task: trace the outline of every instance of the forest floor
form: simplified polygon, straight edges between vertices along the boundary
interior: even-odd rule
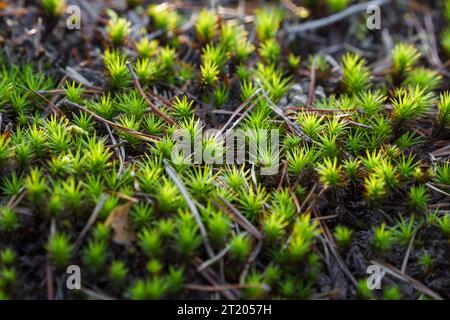
[[[73,0],[59,9],[51,5],[62,1],[0,1],[0,298],[10,299],[218,299],[450,299],[450,98],[449,94],[450,2],[442,1],[217,1],[213,8],[209,1],[178,1],[149,6],[151,1],[99,1]],[[174,132],[181,128],[194,136],[207,129],[278,130],[280,149],[244,158],[244,163],[221,164],[184,161],[185,153],[173,158]],[[68,265],[81,267],[81,290],[71,290],[66,286]],[[213,136],[201,137],[200,150],[224,150]],[[368,287],[371,266],[382,273],[381,290]],[[259,169],[277,162],[275,174],[263,175]],[[366,12],[371,3],[375,11]]]

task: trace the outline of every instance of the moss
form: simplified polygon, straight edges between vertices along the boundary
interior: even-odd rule
[[[41,5],[43,9],[47,15],[53,18],[61,16],[63,14],[66,4],[65,0],[41,0]]]
[[[391,51],[391,65],[376,71],[372,55],[339,51],[338,55],[313,52],[308,44],[299,51],[282,36],[284,17],[293,18],[283,6],[259,7],[243,23],[214,10],[202,9],[192,22],[184,9],[180,10],[168,3],[150,5],[144,14],[137,1],[128,1],[129,9],[113,12],[100,28],[105,38],[91,45],[97,49],[85,75],[91,83],[62,79],[53,67],[15,65],[0,58],[0,299],[13,296],[15,286],[29,280],[22,261],[44,261],[47,254],[50,266],[63,271],[70,263],[80,264],[87,282],[118,298],[147,299],[211,297],[207,291],[192,293],[192,283],[206,285],[198,272],[217,273],[230,284],[239,284],[231,291],[246,299],[307,298],[321,296],[323,288],[335,285],[328,273],[328,251],[335,241],[344,262],[354,263],[350,254],[357,245],[366,261],[410,246],[424,253],[410,260],[426,275],[443,270],[437,247],[443,240],[430,245],[428,235],[449,238],[450,220],[440,207],[450,184],[450,165],[446,153],[433,151],[447,142],[450,119],[450,99],[446,77],[427,63],[413,43],[397,43]],[[230,151],[215,134],[201,135],[210,127],[225,131],[230,128],[246,131],[242,146],[230,148],[245,155],[241,162],[204,164],[198,157]],[[393,285],[374,295],[364,278],[348,291],[348,298],[387,299],[415,298],[413,291]],[[322,8],[334,13],[345,9],[350,1],[335,0],[304,4],[313,20]],[[266,137],[264,130],[279,130],[279,149],[259,148],[256,155],[249,150]],[[61,15],[60,1],[41,1],[43,9],[52,20]],[[198,148],[188,151],[177,150],[177,134],[180,129],[188,131],[187,143]],[[142,14],[148,15],[149,24],[140,29],[131,23]],[[261,168],[276,168],[273,175],[264,176]],[[444,32],[442,46],[449,47],[448,35]],[[42,274],[35,273],[36,283],[43,283]],[[371,240],[361,238],[372,231]],[[355,276],[360,271],[354,262]]]

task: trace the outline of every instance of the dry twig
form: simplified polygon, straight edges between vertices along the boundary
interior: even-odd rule
[[[286,29],[287,34],[294,34],[323,28],[342,20],[353,15],[366,11],[368,7],[373,6],[381,6],[387,4],[392,0],[374,0],[369,2],[355,4],[350,6],[346,9],[342,11],[324,18],[308,22],[301,24],[288,27]]]
[[[191,199],[189,194],[181,180],[179,178],[177,174],[168,164],[166,160],[163,160],[166,166],[165,168],[166,172],[173,181],[180,191],[182,195],[185,199],[196,221],[203,239],[203,242],[207,253],[210,259],[214,258],[215,254],[209,242],[208,236],[205,228],[202,221],[199,213],[195,204]]]
[[[135,73],[131,64],[128,60],[126,64],[126,65],[130,72],[134,86],[135,86],[139,93],[149,105],[153,112],[158,116],[164,120],[170,125],[176,125],[175,121],[170,118],[151,102],[149,98],[146,95],[143,90],[136,74]]]

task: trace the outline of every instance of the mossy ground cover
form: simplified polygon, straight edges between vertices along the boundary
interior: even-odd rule
[[[450,215],[450,101],[448,74],[450,47],[450,1],[381,1],[381,29],[368,30],[365,11],[298,33],[296,26],[350,10],[356,1],[285,1],[268,3],[227,1],[214,6],[196,1],[150,4],[145,1],[75,1],[83,15],[71,17],[63,0],[0,2],[0,228],[0,297],[6,299],[81,299],[90,298],[145,299],[214,298],[237,299],[425,299],[450,297]],[[192,161],[199,154],[221,154],[226,148],[215,136],[203,136],[205,129],[218,128],[222,134],[233,128],[257,133],[243,140],[244,151],[261,138],[260,132],[277,131],[280,149],[264,148],[236,163],[208,163]],[[192,153],[176,152],[176,133],[182,128],[193,142],[200,138],[200,148]],[[367,288],[368,266],[380,264],[385,272],[379,291]],[[78,266],[81,271],[81,290],[67,288],[67,266]],[[261,174],[266,167],[277,169],[270,174]],[[68,28],[81,21],[80,29]]]

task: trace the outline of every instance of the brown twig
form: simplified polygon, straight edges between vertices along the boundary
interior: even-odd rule
[[[314,142],[309,136],[305,134],[301,128],[295,123],[288,118],[284,113],[270,98],[267,93],[264,89],[260,81],[257,81],[257,84],[261,90],[263,94],[263,96],[266,100],[273,111],[284,120],[288,127],[298,135],[308,142]]]
[[[25,188],[23,186],[19,191],[19,193],[11,197],[9,201],[7,202],[6,206],[13,209],[14,208],[20,203],[26,194]]]
[[[387,263],[376,260],[372,260],[371,263],[378,265],[383,268],[386,272],[399,279],[409,283],[416,289],[436,300],[443,300],[443,299],[440,295],[436,293],[426,286],[415,279],[405,274],[404,274],[399,270],[393,266]]]
[[[245,284],[245,280],[252,264],[256,259],[261,251],[262,250],[263,242],[264,241],[260,240],[250,255],[246,263],[244,268],[239,277],[239,281],[241,284]]]
[[[231,130],[235,128],[250,112],[257,104],[259,102],[255,101],[254,103],[247,108],[233,124],[227,131],[225,138],[227,138],[232,132]],[[218,132],[220,133],[224,132],[222,131],[225,127],[225,126]]]
[[[262,235],[257,228],[254,227],[247,218],[242,215],[229,201],[222,197],[223,196],[218,195],[219,200],[226,206],[230,209],[233,214],[232,215],[232,219],[256,238],[260,241],[262,239]],[[220,205],[220,204],[215,201],[213,201],[219,208],[223,209]]]
[[[315,98],[316,86],[316,71],[317,57],[316,55],[311,66],[310,77],[310,85],[309,92],[306,104],[307,107],[311,107],[313,103]]]
[[[207,253],[210,258],[214,258],[215,254],[209,242],[208,236],[205,228],[202,221],[199,213],[195,204],[191,199],[189,194],[186,189],[184,185],[179,178],[177,174],[170,166],[164,158],[164,162],[166,166],[165,169],[166,172],[173,181],[180,191],[185,200],[189,206],[190,210],[196,221],[203,239],[203,242]]]
[[[86,224],[80,233],[78,237],[74,243],[74,252],[78,249],[82,242],[84,237],[90,229],[94,224],[104,204],[108,197],[104,194],[102,194],[97,203],[96,206],[93,211]]]
[[[300,209],[305,212],[308,212],[302,209],[305,208],[306,204],[307,204],[314,194],[315,190],[317,187],[317,183],[315,183],[308,194],[305,198],[300,206]]]
[[[212,286],[193,284],[186,284],[185,283],[184,288],[189,290],[206,291],[212,292],[221,291],[226,291],[232,289],[236,289],[257,288],[261,288],[266,291],[270,288],[269,287],[264,285],[260,285],[240,284],[232,284],[222,285]]]
[[[119,144],[115,138],[111,130],[109,125],[105,122],[105,126],[111,139],[112,144],[114,144],[110,147],[114,149],[119,160],[120,164],[119,170],[116,177],[117,182],[120,178],[123,172],[125,166],[124,161],[125,163],[125,149],[123,146],[123,144]]]
[[[84,86],[89,88],[95,92],[102,92],[104,91],[100,88],[95,86],[77,71],[71,67],[67,66],[64,71],[67,77],[68,77],[83,85]],[[86,90],[86,92],[90,92],[88,91]]]
[[[331,252],[332,253],[341,269],[355,287],[357,286],[357,282],[356,280],[346,265],[344,261],[339,253],[336,249],[336,245],[333,237],[329,229],[324,220],[318,220],[324,233],[323,233],[326,239],[327,239],[327,243]],[[314,210],[316,217],[318,218],[320,217],[317,211],[318,210]]]
[[[401,273],[405,274],[411,250],[413,246],[416,234],[417,234],[417,229],[413,234],[410,241],[406,252],[403,260],[401,269]]]
[[[288,161],[287,158],[284,162],[282,172],[279,183],[278,182],[277,190],[280,190],[283,184],[286,174],[288,166]]]
[[[63,114],[56,105],[49,100],[44,96],[38,92],[34,90],[30,89],[30,91],[34,94],[38,96],[46,102],[54,114],[60,116]]]
[[[228,120],[222,127],[220,130],[220,134],[222,134],[224,131],[233,120],[237,114],[239,114],[250,102],[255,96],[259,93],[260,89],[258,89],[248,98],[236,109]]]
[[[210,259],[202,263],[197,269],[198,273],[199,272],[207,268],[218,261],[224,257],[229,250],[230,248],[230,244],[229,244],[216,255]]]
[[[142,88],[138,78],[134,71],[132,66],[130,62],[128,60],[126,63],[127,68],[128,68],[132,78],[132,81],[139,93],[149,105],[153,112],[158,116],[164,120],[169,124],[172,125],[176,125],[175,121],[170,118],[151,102],[149,98],[147,97]]]
[[[118,300],[115,298],[100,292],[95,291],[91,289],[84,287],[80,289],[82,290],[81,291],[90,297],[91,297],[97,300]]]
[[[366,11],[369,6],[381,6],[387,4],[392,0],[374,0],[369,2],[355,4],[348,7],[344,10],[337,13],[324,18],[292,26],[286,28],[286,34],[295,34],[318,29],[323,28],[342,20],[353,15]]]
[[[450,197],[450,194],[438,188],[432,184],[430,183],[426,183],[425,185],[433,190],[438,192],[448,197]]]
[[[109,125],[118,130],[126,132],[126,133],[134,136],[135,138],[146,141],[153,142],[156,140],[160,140],[160,138],[159,137],[147,134],[130,129],[115,123],[100,116],[96,114],[87,108],[72,102],[66,99],[61,102],[64,105],[77,108],[89,114],[94,118],[99,121],[103,122]]]
[[[65,94],[65,90],[63,89],[53,89],[51,90],[40,90],[36,91],[37,93],[45,95],[60,95]],[[84,94],[91,94],[102,93],[103,91],[104,90],[92,89],[86,89],[85,91],[84,89]]]
[[[46,273],[47,293],[47,299],[49,300],[53,300],[54,298],[54,286],[53,267],[51,261],[50,255],[47,253],[46,260]],[[50,226],[49,239],[49,243],[54,238],[55,234],[55,230],[56,228],[54,219],[52,219],[51,222]]]
[[[212,269],[203,269],[205,270],[200,270],[199,273],[210,283],[214,286],[220,286],[216,276],[211,270]],[[229,288],[220,293],[228,300],[233,300],[237,298],[237,296],[239,293],[234,290],[236,289]],[[195,264],[197,268],[204,263],[203,262],[198,256],[194,260],[194,264]]]

